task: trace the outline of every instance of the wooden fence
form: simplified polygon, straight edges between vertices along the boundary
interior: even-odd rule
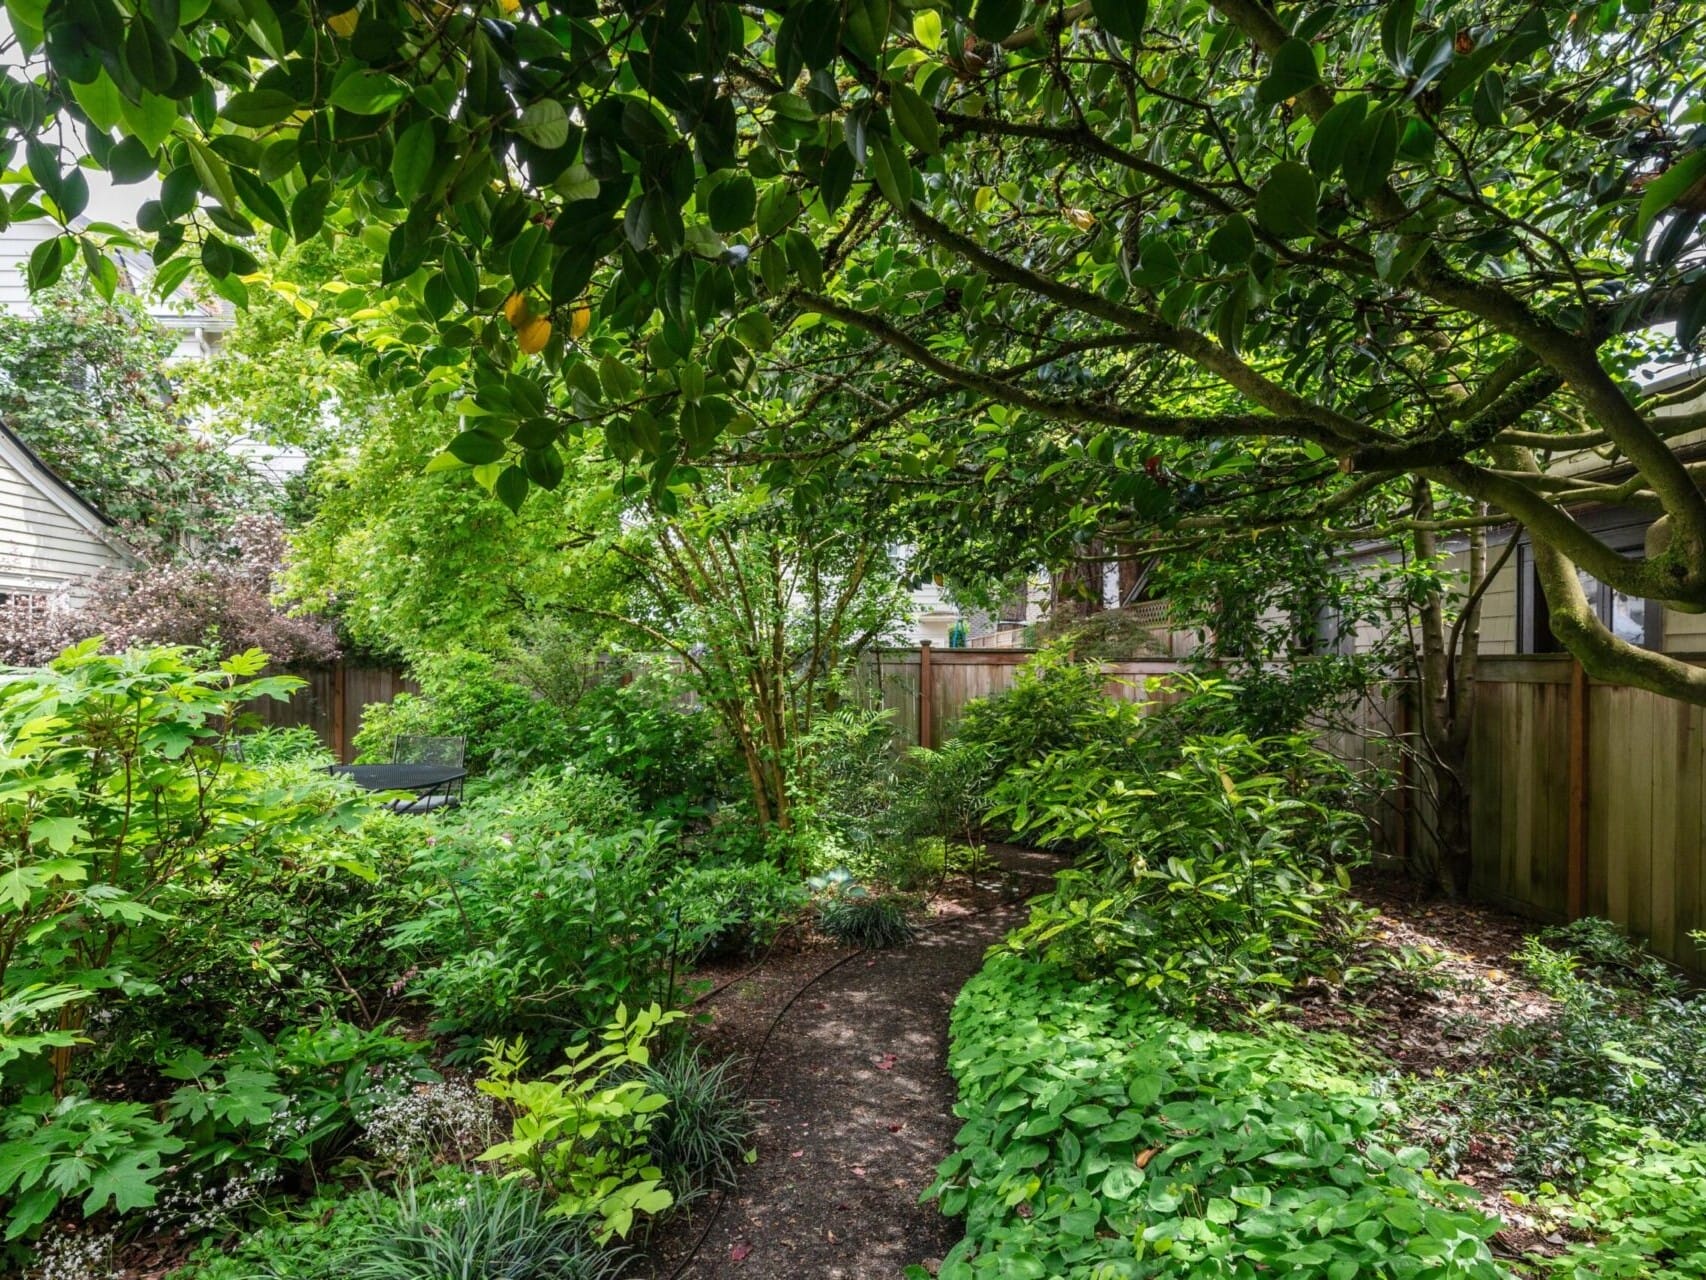
[[[1590,914],[1611,918],[1647,940],[1655,951],[1697,972],[1706,972],[1706,956],[1688,935],[1706,926],[1706,710],[1631,688],[1588,680],[1568,656],[1482,656],[1470,764],[1474,896],[1530,918],[1557,922]],[[866,661],[874,702],[892,710],[900,742],[937,746],[951,738],[968,701],[1007,689],[1034,650],[938,650],[928,647],[881,652]],[[1357,707],[1349,722],[1324,733],[1323,745],[1349,763],[1383,769],[1388,780],[1370,813],[1377,853],[1402,859],[1414,841],[1429,839],[1428,800],[1394,744],[1414,732],[1408,687],[1397,685]],[[1179,698],[1164,679],[1183,670],[1178,662],[1156,661],[1105,664],[1109,694],[1159,706]]]
[[[354,757],[351,743],[362,722],[366,705],[389,702],[400,692],[418,692],[418,683],[392,668],[350,665],[340,662],[330,666],[289,673],[306,681],[287,703],[264,699],[252,706],[262,722],[278,727],[310,726],[340,762],[348,762]]]
[[[1476,896],[1537,919],[1562,920],[1590,914],[1613,919],[1647,941],[1654,951],[1700,973],[1706,965],[1689,932],[1706,928],[1706,710],[1636,689],[1588,679],[1567,656],[1484,657],[1479,677],[1471,765],[1471,804]]]

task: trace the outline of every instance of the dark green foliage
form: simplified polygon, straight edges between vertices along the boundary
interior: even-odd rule
[[[818,928],[841,945],[872,949],[881,949],[904,945],[914,940],[916,932],[907,914],[905,902],[896,896],[874,894],[862,886],[849,883],[837,883],[830,886],[818,909]]]
[[[396,737],[407,735],[460,736],[467,739],[466,761],[471,771],[524,774],[538,768],[564,762],[570,757],[571,732],[558,711],[523,687],[503,678],[490,657],[463,650],[416,662],[412,668],[422,687],[420,695],[401,693],[389,703],[367,707],[354,743],[359,761],[390,762]]]
[[[985,748],[991,777],[1001,777],[1009,768],[1035,762],[1054,752],[1121,736],[1125,729],[1119,709],[1110,705],[1099,665],[1076,663],[1065,649],[1045,650],[1019,669],[1013,686],[994,697],[969,702],[956,730],[956,740]]]
[[[1081,855],[1010,943],[1088,974],[1119,974],[1166,1005],[1259,1005],[1284,988],[1318,977],[1338,980],[1358,932],[1358,915],[1347,895],[1347,868],[1366,856],[1365,821],[1344,806],[1359,781],[1301,736],[1253,741],[1241,734],[1190,736],[1185,727],[1226,704],[1224,689],[1205,685],[1168,714],[1138,717],[1105,700],[1100,712],[1082,711],[1100,735],[1009,770],[993,790],[990,820],[1010,828],[1019,839]]]
[[[1501,1224],[1454,1197],[1428,1170],[1425,1151],[1387,1145],[1388,1113],[1351,1074],[1363,1065],[1337,1041],[1269,1029],[1261,1036],[1205,1031],[1157,1016],[1149,1001],[1114,982],[1084,982],[1059,968],[1000,955],[966,986],[954,1008],[950,1067],[960,1087],[958,1153],[942,1164],[933,1192],[945,1212],[966,1218],[966,1239],[946,1255],[940,1280],[989,1275],[1110,1275],[1159,1278],[1412,1276],[1496,1280],[1503,1275],[1484,1244]]]
[[[659,910],[679,938],[683,962],[737,955],[753,955],[768,947],[782,928],[798,914],[805,900],[805,892],[798,880],[770,861],[749,862],[699,861],[683,867],[663,890]]]
[[[403,965],[386,945],[390,932],[408,916],[411,866],[426,833],[419,819],[379,811],[366,814],[356,830],[329,832],[299,843],[288,857],[231,865],[205,887],[196,909],[167,928],[157,989],[136,994],[94,1036],[92,1071],[103,1074],[173,1057],[184,1044],[215,1053],[236,1044],[246,1029],[269,1037],[293,1022],[326,1016],[368,1026],[398,1011],[391,989]]]
[[[586,767],[614,774],[633,786],[643,810],[678,813],[707,804],[722,791],[732,766],[718,743],[714,718],[682,702],[680,689],[661,679],[641,679],[629,685],[603,684],[592,687],[567,714],[574,759]]]
[[[426,1045],[407,1042],[384,1028],[369,1030],[331,1021],[294,1027],[270,1040],[250,1030],[239,1046],[216,1061],[187,1049],[163,1067],[165,1077],[182,1082],[164,1109],[190,1147],[189,1167],[196,1170],[311,1170],[346,1150],[372,1112],[418,1081],[436,1079],[419,1053]]]
[[[650,1090],[670,1099],[646,1134],[654,1163],[661,1168],[678,1203],[711,1189],[732,1187],[755,1134],[755,1119],[743,1093],[745,1060],[729,1057],[710,1063],[690,1041],[656,1058],[637,1074]]]
[[[673,943],[654,891],[665,864],[663,830],[655,826],[605,836],[564,828],[544,812],[530,822],[472,805],[461,819],[440,828],[433,843],[419,853],[409,875],[418,901],[413,917],[393,930],[391,946],[419,966],[409,991],[428,1002],[438,1018],[437,1029],[472,1044],[487,1037],[526,1034],[540,1052],[606,1020],[619,1003],[642,1004],[668,994],[663,990]]]

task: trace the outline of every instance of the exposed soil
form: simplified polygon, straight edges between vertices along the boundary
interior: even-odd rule
[[[1344,999],[1307,999],[1294,1008],[1294,1020],[1314,1030],[1345,1032],[1375,1056],[1390,1061],[1394,1069],[1413,1076],[1472,1074],[1490,1063],[1492,1038],[1501,1028],[1537,1022],[1556,1012],[1557,1003],[1524,976],[1515,955],[1536,925],[1485,907],[1449,902],[1418,902],[1399,882],[1358,883],[1356,897],[1377,913],[1363,956],[1375,975]],[[1503,1189],[1514,1158],[1505,1135],[1477,1135],[1459,1156],[1453,1178],[1464,1185],[1485,1212],[1502,1217],[1507,1225],[1489,1242],[1496,1253],[1513,1261],[1535,1253],[1554,1253],[1565,1243],[1558,1224],[1507,1198]],[[1416,1116],[1416,1140],[1426,1145],[1426,1117]]]
[[[724,1280],[894,1280],[910,1264],[934,1265],[960,1235],[958,1226],[918,1199],[952,1148],[954,1087],[945,1064],[949,1010],[961,986],[980,966],[986,950],[1018,921],[1024,899],[1043,890],[1060,861],[1047,855],[998,846],[992,850],[993,867],[972,880],[952,879],[928,905],[932,918],[910,946],[865,953],[827,947],[786,954],[743,974],[706,975],[728,984],[700,1007],[711,1016],[701,1034],[710,1052],[745,1054],[753,1063],[750,1091],[758,1116],[757,1160],[726,1199],[713,1197],[669,1222],[655,1242],[656,1276]]]

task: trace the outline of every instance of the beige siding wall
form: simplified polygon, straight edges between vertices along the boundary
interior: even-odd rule
[[[101,570],[122,565],[125,559],[39,492],[6,458],[0,455],[0,593],[46,593],[66,583],[84,579]]]

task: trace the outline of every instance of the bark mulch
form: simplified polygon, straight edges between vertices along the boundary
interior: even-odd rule
[[[932,917],[911,945],[875,953],[812,947],[767,961],[749,974],[722,975],[727,987],[704,1003],[712,1018],[701,1034],[709,1052],[746,1054],[753,1063],[750,1091],[759,1124],[756,1161],[721,1203],[715,1195],[670,1221],[654,1242],[655,1276],[685,1280],[891,1280],[915,1262],[931,1269],[960,1235],[959,1226],[919,1199],[940,1161],[952,1152],[954,1085],[946,1070],[948,1014],[961,985],[980,967],[984,953],[1021,918],[1023,900],[1045,889],[1059,859],[997,845],[992,866],[975,881],[950,880],[928,906]],[[839,961],[838,966],[797,994],[812,977]]]

